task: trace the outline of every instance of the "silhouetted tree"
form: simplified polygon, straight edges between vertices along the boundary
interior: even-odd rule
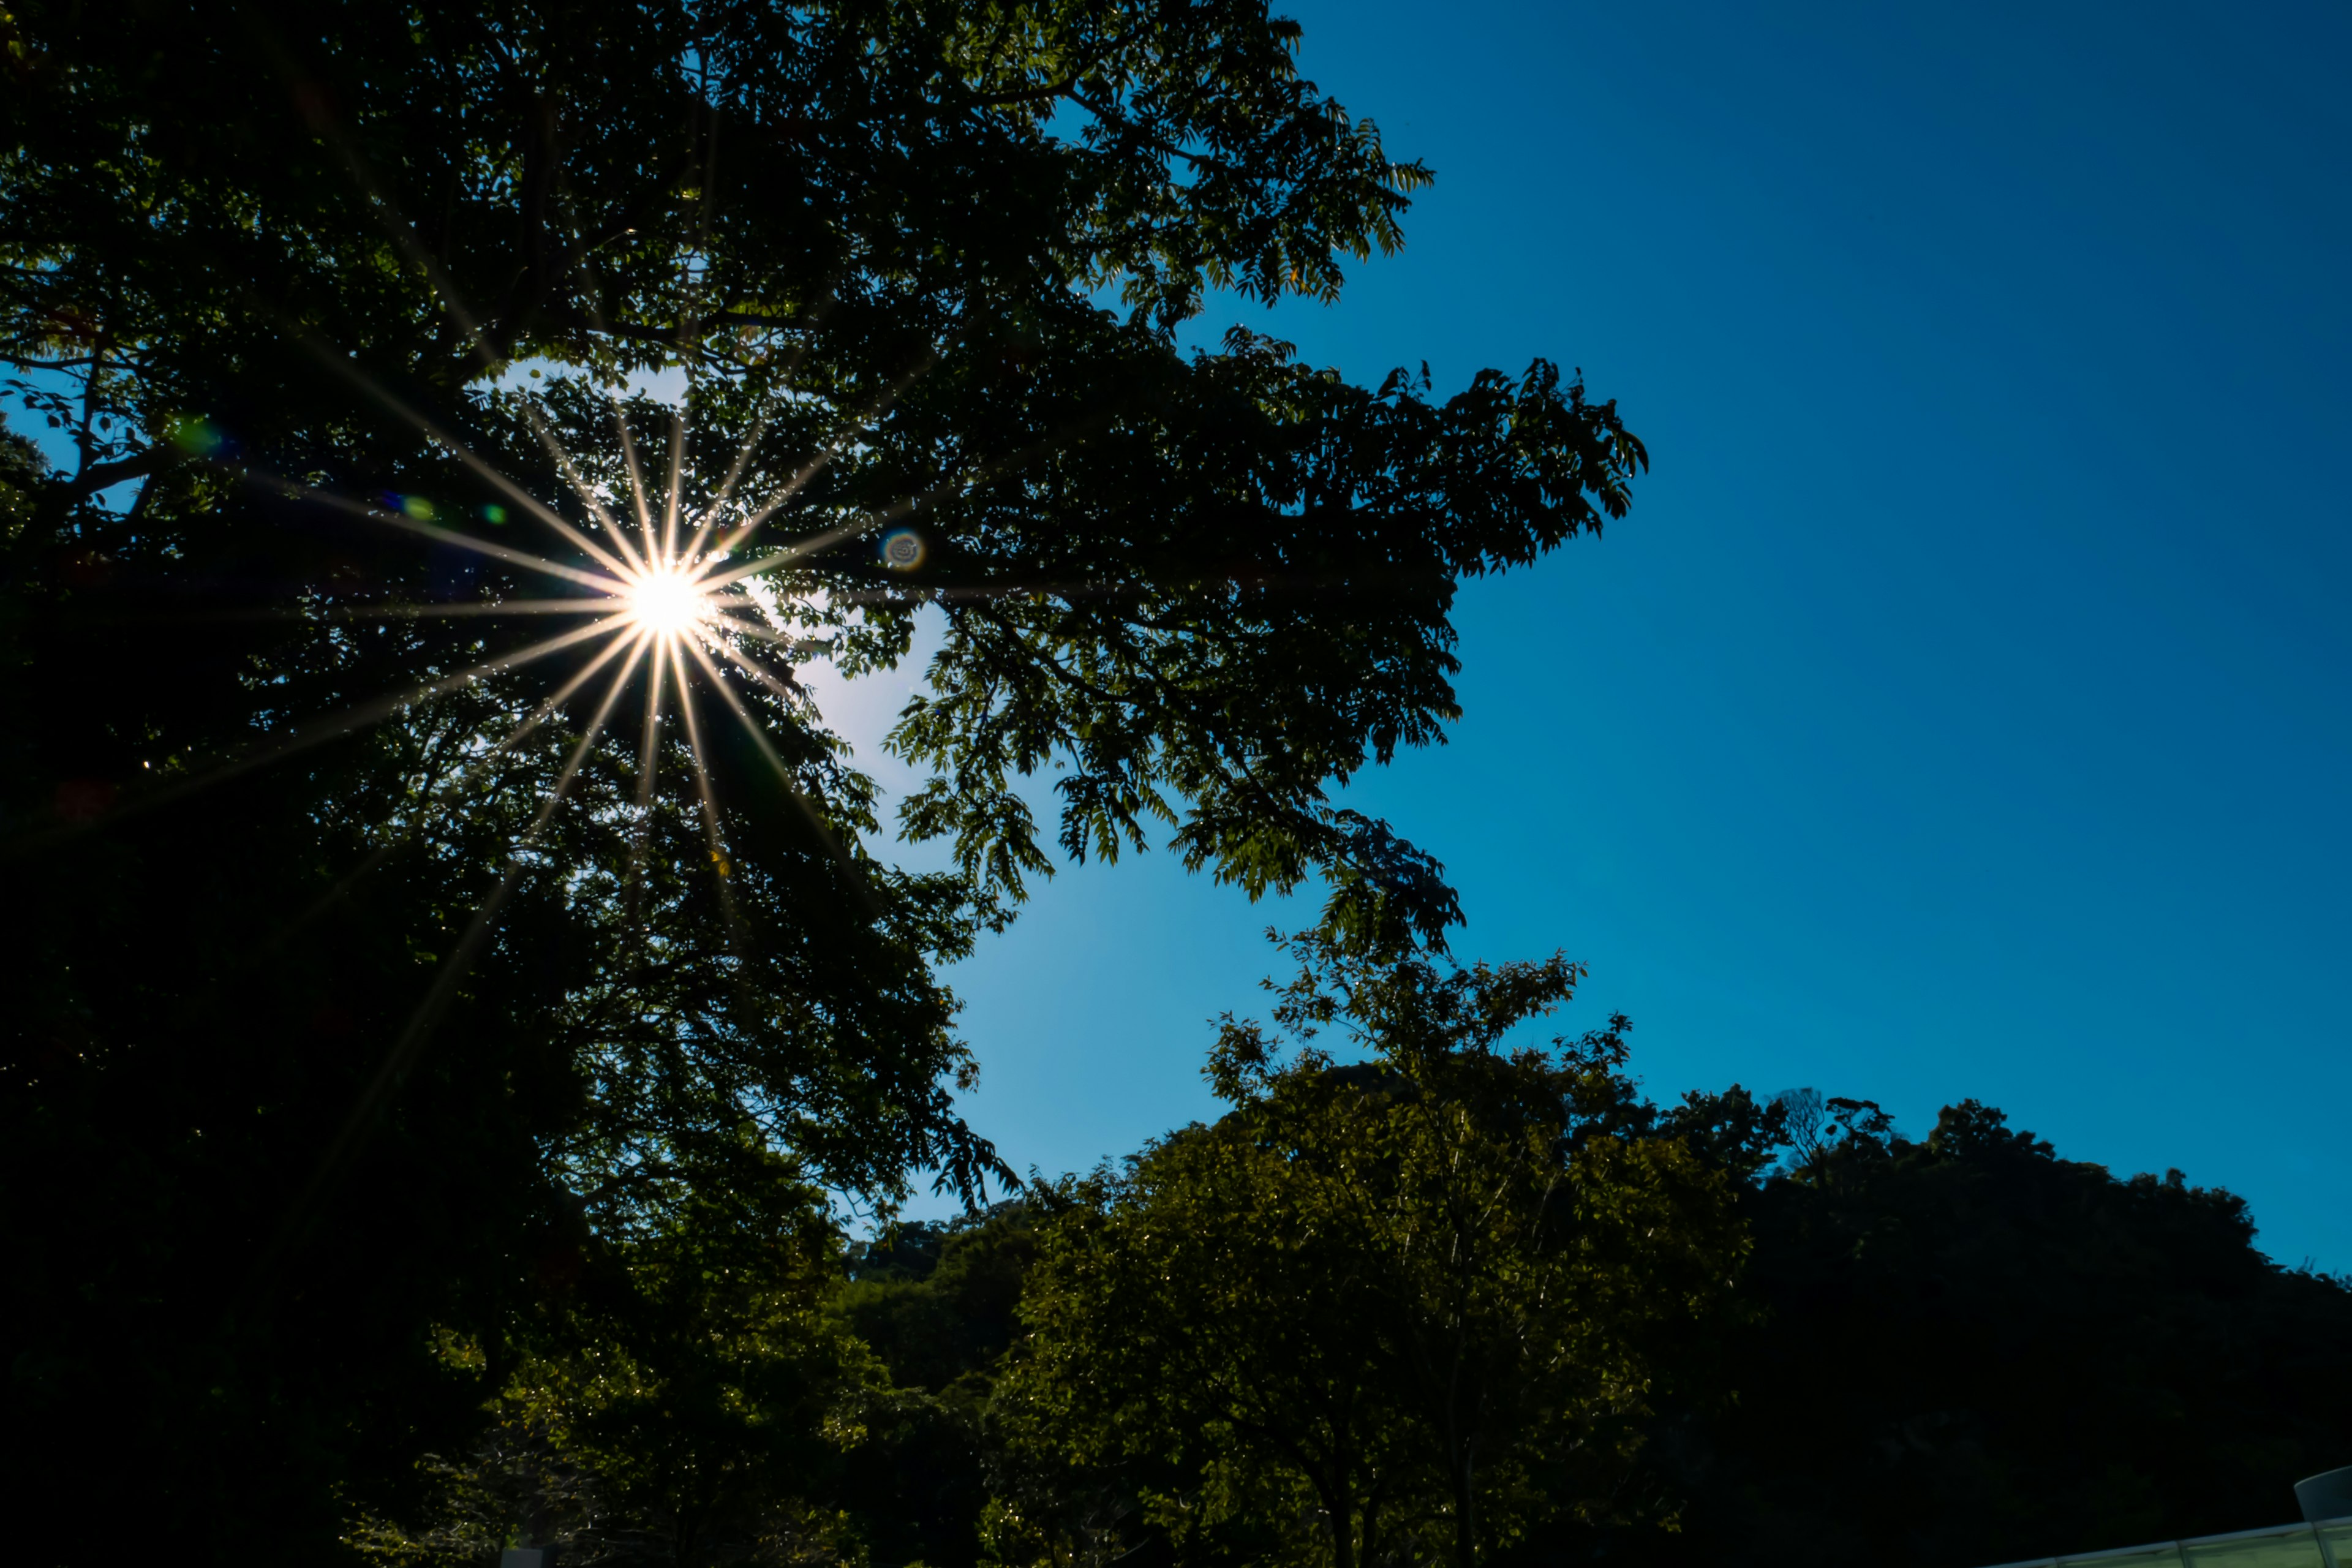
[[[508,1380],[580,1226],[618,1203],[677,1204],[730,1175],[745,1127],[805,1181],[887,1210],[921,1173],[977,1197],[994,1156],[953,1114],[952,1086],[971,1068],[936,973],[1051,865],[1039,841],[1108,857],[1165,830],[1187,862],[1258,891],[1324,878],[1335,931],[1433,939],[1456,915],[1436,863],[1325,792],[1453,716],[1452,593],[1622,513],[1643,453],[1614,413],[1542,363],[1439,399],[1424,376],[1357,387],[1244,334],[1219,353],[1180,355],[1171,332],[1211,286],[1331,297],[1343,258],[1392,247],[1407,193],[1424,178],[1292,68],[1297,30],[1249,0],[1149,6],[531,3],[414,12],[354,3],[97,8],[33,0],[0,18],[9,153],[0,173],[0,356],[64,459],[12,476],[0,588],[0,805],[15,906],[37,912],[0,968],[10,999],[0,1100],[8,1426],[44,1436],[7,1475],[27,1554],[62,1555],[137,1475],[153,1532],[193,1554],[316,1562],[355,1506],[394,1516],[417,1496],[414,1455],[459,1453]],[[598,538],[563,465],[618,495],[635,447],[693,507],[793,489],[793,536],[818,539],[771,575],[845,668],[906,658],[919,610],[939,617],[941,647],[893,744],[933,775],[906,823],[954,847],[951,875],[902,876],[874,859],[873,788],[790,688],[740,693],[775,756],[732,729],[696,747],[727,822],[709,827],[677,725],[648,733],[634,692],[600,732],[589,686],[504,750],[492,748],[589,657],[550,656],[544,682],[495,668],[537,631],[397,611],[544,595],[513,560],[462,547],[520,540],[530,500]],[[664,408],[601,390],[661,366],[686,375],[677,464]],[[1057,828],[1033,821],[1021,781],[1060,763]],[[577,748],[576,810],[532,825]],[[407,691],[375,728],[311,721]],[[904,562],[871,548],[883,519],[919,536]]]
[[[1212,1082],[1234,1109],[1214,1125],[1172,1133],[1130,1164],[1060,1188],[1022,1308],[1030,1333],[1001,1387],[1014,1445],[1066,1468],[1065,1494],[1127,1502],[1092,1512],[1187,1561],[1295,1557],[1348,1566],[1448,1556],[1465,1568],[1561,1514],[1600,1513],[1637,1441],[1651,1375],[1644,1347],[1659,1324],[1705,1315],[1726,1292],[1743,1250],[1724,1181],[1679,1137],[1661,1133],[1622,1075],[1622,1026],[1544,1047],[1505,1048],[1507,1032],[1568,997],[1579,972],[1564,961],[1446,971],[1422,958],[1366,960],[1325,936],[1295,944],[1306,965],[1276,1016],[1301,1034],[1343,1022],[1370,1058],[1344,1068],[1312,1049],[1280,1066],[1257,1026],[1229,1023],[1211,1066]],[[995,1517],[999,1557],[1045,1562],[1082,1542],[1088,1516],[1039,1517],[1034,1501],[1015,1496]]]
[[[2293,1479],[2341,1461],[2352,1435],[2340,1415],[2352,1394],[2352,1292],[2342,1280],[2279,1267],[2258,1252],[2243,1200],[2169,1173],[2118,1179],[2098,1165],[2072,1162],[1973,1100],[1945,1109],[1926,1140],[1906,1141],[1868,1100],[1830,1100],[1840,1131],[1812,1162],[1747,1194],[1755,1247],[1743,1290],[1755,1313],[1717,1344],[1699,1382],[1729,1397],[1681,1398],[1648,1453],[1686,1506],[1676,1559],[1834,1566],[1896,1562],[1952,1568],[2253,1527],[2294,1518]]]
[[[989,1424],[998,1370],[1021,1329],[1015,1314],[1037,1242],[1027,1202],[1014,1199],[982,1215],[943,1225],[900,1226],[887,1243],[853,1252],[850,1279],[834,1298],[832,1310],[869,1345],[887,1374],[890,1388],[869,1395],[856,1412],[859,1440],[845,1453],[835,1499],[870,1561],[966,1568],[982,1559],[981,1522],[990,1500],[993,1447]]]

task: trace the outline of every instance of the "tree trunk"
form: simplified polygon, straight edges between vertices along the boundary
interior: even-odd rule
[[[1344,1479],[1345,1471],[1342,1460],[1340,1481],[1327,1490],[1320,1489],[1329,1522],[1333,1554],[1332,1568],[1354,1568],[1355,1561],[1353,1525],[1352,1494]]]
[[[1456,1453],[1452,1468],[1454,1496],[1456,1568],[1473,1568],[1475,1554],[1472,1482],[1472,1461],[1466,1450]]]

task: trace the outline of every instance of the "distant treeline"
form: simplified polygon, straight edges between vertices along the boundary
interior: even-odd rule
[[[759,1240],[777,1214],[710,1215],[709,1232],[604,1252],[550,1288],[546,1360],[518,1373],[486,1445],[432,1466],[436,1492],[404,1528],[381,1521],[367,1545],[414,1561],[479,1561],[521,1531],[566,1545],[575,1562],[808,1560],[971,1568],[984,1564],[1630,1561],[1956,1567],[2255,1526],[2294,1517],[2293,1479],[2352,1458],[2352,1288],[2265,1258],[2242,1200],[2170,1173],[2118,1180],[1965,1100],[1914,1141],[1868,1100],[1727,1091],[1655,1107],[1623,1075],[1625,1022],[1543,1050],[1504,1050],[1503,1032],[1566,994],[1567,966],[1366,966],[1320,951],[1276,1015],[1304,1033],[1336,1021],[1371,1050],[1348,1066],[1309,1048],[1279,1058],[1255,1026],[1228,1026],[1210,1066],[1229,1112],[1158,1141],[1126,1162],[950,1223],[906,1223],[838,1250],[813,1218],[792,1246]]]

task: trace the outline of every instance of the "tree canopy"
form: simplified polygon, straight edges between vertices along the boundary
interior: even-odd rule
[[[2352,1384],[2352,1281],[2273,1263],[2256,1247],[2249,1206],[2235,1194],[2190,1184],[2179,1171],[2120,1178],[2010,1125],[2003,1112],[1969,1100],[1944,1109],[1925,1138],[1905,1138],[1871,1101],[1831,1099],[1820,1137],[1743,1201],[1756,1248],[1744,1285],[1752,1313],[1723,1323],[1693,1352],[1690,1391],[1663,1414],[1651,1451],[1653,1484],[1686,1502],[1674,1557],[1697,1563],[1732,1552],[1763,1563],[1855,1564],[1895,1560],[1950,1568],[2253,1528],[2295,1517],[2291,1481],[2342,1463],[2349,1439],[2341,1414]]]
[[[1332,298],[1347,261],[1394,247],[1409,194],[1428,176],[1296,71],[1297,29],[1248,0],[1103,5],[522,4],[467,9],[163,3],[121,18],[37,0],[0,16],[10,84],[0,165],[0,360],[58,460],[9,470],[0,797],[14,892],[45,918],[7,956],[6,1178],[13,1422],[51,1436],[20,1477],[60,1531],[99,1512],[124,1467],[147,1478],[165,1528],[251,1560],[310,1552],[353,1506],[397,1505],[405,1454],[462,1447],[553,1289],[537,1261],[579,1224],[652,1227],[762,1149],[829,1199],[887,1212],[923,1174],[976,1200],[1003,1170],[952,1108],[974,1065],[938,975],[1064,854],[1107,858],[1155,842],[1255,893],[1322,880],[1332,931],[1360,943],[1439,941],[1458,912],[1434,861],[1328,792],[1453,716],[1453,591],[1621,516],[1644,453],[1614,411],[1541,360],[1443,396],[1423,374],[1360,387],[1251,335],[1185,354],[1173,332],[1212,290]],[[934,617],[939,647],[891,744],[933,777],[899,826],[953,846],[950,873],[910,876],[878,857],[875,793],[808,700],[804,660],[866,671],[909,658],[919,615]],[[669,514],[763,606],[631,665],[557,627],[621,602],[605,572]]]
[[[1459,577],[1521,563],[1622,510],[1643,450],[1614,415],[1539,361],[1520,377],[1485,372],[1451,399],[1401,374],[1370,389],[1293,363],[1261,338],[1187,360],[1168,333],[1217,284],[1265,300],[1339,288],[1339,256],[1393,247],[1406,193],[1425,179],[1292,68],[1296,29],[1244,0],[1146,6],[530,6],[417,20],[368,6],[162,10],[132,37],[71,8],[24,13],[19,142],[0,201],[21,244],[2,310],[19,362],[67,376],[26,384],[86,458],[41,489],[45,519],[113,482],[152,474],[131,538],[79,540],[105,553],[217,510],[215,490],[267,474],[344,496],[423,495],[454,519],[513,501],[459,447],[545,502],[579,509],[529,429],[540,417],[484,388],[499,367],[547,360],[602,379],[670,366],[685,372],[688,500],[793,491],[793,590],[823,593],[851,668],[902,658],[918,605],[945,616],[928,699],[896,742],[941,781],[909,809],[918,835],[945,834],[992,894],[1048,868],[1015,779],[1057,759],[1063,847],[1109,856],[1164,823],[1189,860],[1257,890],[1330,877],[1340,918],[1362,922],[1378,902],[1428,938],[1454,916],[1435,868],[1385,827],[1328,805],[1322,789],[1452,718],[1449,605]],[[894,574],[857,542],[881,515],[914,518],[937,544],[919,574]]]
[[[1643,1106],[1624,1076],[1622,1026],[1541,1047],[1502,1048],[1507,1033],[1568,997],[1578,972],[1564,961],[1447,972],[1423,959],[1375,964],[1346,956],[1328,936],[1297,944],[1308,962],[1277,1015],[1302,1032],[1343,1019],[1372,1052],[1346,1067],[1313,1048],[1277,1066],[1258,1026],[1229,1023],[1209,1071],[1233,1110],[1214,1125],[1177,1131],[1137,1156],[1127,1172],[1064,1184],[1022,1307],[1030,1332],[998,1395],[1013,1440],[1085,1477],[1132,1515],[1097,1511],[1137,1544],[1156,1539],[1181,1561],[1297,1560],[1350,1564],[1447,1558],[1465,1568],[1605,1500],[1638,1442],[1653,1377],[1649,1351],[1661,1325],[1705,1318],[1729,1288],[1743,1252],[1726,1175]],[[1056,1561],[1073,1521],[1024,1513],[1016,1500],[994,1520],[1001,1557]]]

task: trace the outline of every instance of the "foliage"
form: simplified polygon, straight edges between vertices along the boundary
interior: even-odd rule
[[[819,1197],[772,1163],[681,1207],[656,1230],[614,1247],[604,1238],[625,1226],[598,1227],[545,1261],[539,1330],[496,1404],[498,1421],[461,1458],[427,1458],[434,1495],[404,1523],[379,1516],[353,1536],[362,1552],[391,1563],[476,1563],[519,1539],[554,1546],[572,1568],[644,1563],[974,1563],[984,1491],[982,1421],[993,1372],[1015,1332],[1013,1311],[1034,1247],[1025,1211],[1017,1201],[949,1226],[914,1222],[891,1228],[889,1241],[839,1248]]]
[[[1420,957],[1368,961],[1327,935],[1297,943],[1306,965],[1276,1017],[1303,1034],[1342,1019],[1371,1056],[1347,1067],[1311,1048],[1278,1066],[1259,1026],[1228,1022],[1209,1071],[1233,1110],[1216,1124],[1171,1134],[1117,1173],[1064,1184],[1022,1310],[1032,1332],[1004,1385],[1014,1442],[1093,1481],[1123,1534],[1156,1534],[1179,1559],[1390,1563],[1448,1555],[1467,1567],[1560,1514],[1599,1510],[1637,1443],[1651,1379],[1644,1345],[1659,1325],[1705,1315],[1721,1299],[1744,1250],[1724,1179],[1676,1136],[1660,1135],[1622,1074],[1622,1025],[1547,1048],[1504,1048],[1509,1030],[1569,997],[1579,971],[1563,961],[1445,971]],[[1087,1520],[1035,1518],[1015,1498],[994,1520],[1001,1553],[1049,1561],[1084,1551]]]
[[[1973,1100],[1946,1108],[1925,1140],[1904,1139],[1871,1101],[1832,1098],[1814,1152],[1747,1196],[1756,1248],[1745,1288],[1757,1310],[1693,1363],[1693,1373],[1716,1397],[1676,1401],[1649,1449],[1655,1483],[1689,1500],[1676,1559],[1835,1566],[1895,1561],[1950,1568],[2258,1527],[2294,1517],[2293,1479],[2343,1462],[2348,1436],[2340,1414],[2352,1395],[2352,1290],[2345,1280],[2277,1266],[2257,1250],[2244,1201],[2172,1173],[2118,1179],[2096,1164],[2074,1162]]]
[[[1435,862],[1325,791],[1452,716],[1451,590],[1622,515],[1643,452],[1615,415],[1543,363],[1440,399],[1424,378],[1356,388],[1253,338],[1188,358],[1171,334],[1211,287],[1331,298],[1345,258],[1388,249],[1422,171],[1296,74],[1296,30],[1251,0],[1153,5],[713,4],[146,5],[131,27],[101,9],[35,0],[0,14],[0,360],[60,460],[7,479],[0,822],[15,898],[44,917],[1,969],[12,999],[0,1089],[11,1425],[48,1437],[8,1481],[53,1555],[136,1473],[160,1532],[239,1561],[317,1560],[351,1509],[402,1514],[417,1451],[459,1454],[534,1331],[536,1258],[583,1213],[674,1209],[734,1172],[743,1131],[850,1204],[887,1213],[921,1173],[976,1199],[999,1168],[951,1105],[972,1066],[937,974],[1050,866],[1020,785],[1060,764],[1063,848],[1109,856],[1164,826],[1190,863],[1259,891],[1327,879],[1335,931],[1437,941],[1456,913]],[[794,489],[789,532],[822,542],[770,574],[839,664],[866,669],[907,658],[919,611],[946,635],[896,744],[942,780],[906,824],[954,844],[954,875],[902,876],[874,858],[873,788],[790,686],[740,694],[777,756],[710,725],[694,750],[728,813],[716,837],[691,786],[688,738],[584,686],[503,748],[586,654],[500,668],[536,630],[400,611],[542,593],[527,572],[464,546],[519,540],[526,498],[594,532],[566,464],[620,497],[632,447],[663,449],[667,411],[604,393],[664,366],[688,378],[675,479],[689,506]],[[919,530],[928,564],[897,574],[869,546],[886,520]],[[574,809],[536,824],[575,754]],[[438,1355],[447,1335],[483,1348],[479,1366]]]
[[[964,1380],[982,1377],[1011,1343],[1017,1331],[1014,1310],[1036,1242],[1028,1205],[1024,1200],[1010,1200],[982,1215],[943,1225],[917,1223],[898,1227],[885,1242],[854,1247],[849,1279],[831,1306],[888,1367],[895,1384],[938,1394]]]
[[[1014,1314],[1036,1247],[1029,1205],[1017,1199],[950,1226],[903,1226],[885,1243],[853,1249],[851,1277],[832,1300],[831,1310],[865,1342],[889,1373],[891,1394],[869,1401],[860,1417],[864,1436],[845,1458],[838,1499],[870,1561],[887,1563],[921,1562],[934,1568],[968,1568],[982,1556],[981,1524],[999,1460],[989,1424],[997,1371],[1020,1329]]]
[[[40,482],[47,464],[33,442],[14,431],[0,430],[0,539],[11,543],[30,521],[33,493]]]
[[[382,1519],[356,1537],[362,1549],[394,1561],[464,1562],[520,1539],[556,1547],[577,1568],[603,1563],[830,1561],[841,1554],[843,1522],[820,1503],[844,1449],[857,1442],[856,1413],[881,1378],[864,1347],[823,1310],[838,1272],[838,1245],[825,1202],[788,1166],[747,1137],[723,1180],[703,1173],[672,1203],[610,1205],[551,1247],[538,1265],[543,1300],[494,1407],[499,1421],[462,1462],[429,1458],[424,1468],[440,1483],[415,1527]]]
[[[2262,1525],[2292,1515],[2288,1482],[2342,1456],[2340,1409],[2352,1365],[2352,1282],[2274,1265],[2256,1250],[2243,1202],[2179,1176],[2116,1178],[2008,1128],[2000,1112],[1964,1100],[1914,1142],[1868,1100],[1790,1094],[1769,1108],[1736,1090],[1660,1107],[1623,1096],[1597,1124],[1635,1140],[1671,1137],[1727,1181],[1753,1250],[1729,1300],[1635,1334],[1649,1376],[1644,1414],[1590,1444],[1578,1463],[1529,1466],[1511,1500],[1518,1533],[1488,1548],[1496,1562],[1745,1560],[1805,1564],[1902,1561],[1950,1568]],[[1300,1221],[1297,1163],[1266,1157],[1240,1109],[1214,1127],[1175,1133],[1118,1173],[1073,1184],[1082,1202],[1046,1224],[1021,1310],[1033,1326],[1003,1377],[959,1373],[966,1388],[1005,1392],[978,1405],[969,1446],[924,1453],[904,1473],[922,1484],[992,1490],[986,1535],[999,1562],[1321,1558],[1321,1502],[1286,1463],[1213,1462],[1249,1450],[1210,1415],[1250,1393],[1279,1416],[1384,1360],[1370,1321],[1373,1237]],[[1391,1068],[1267,1066],[1246,1032],[1228,1032],[1222,1062],[1304,1115],[1350,1107],[1398,1080]],[[927,1297],[920,1313],[868,1316],[879,1343],[996,1345],[1003,1292],[997,1274],[987,1290]],[[1360,1384],[1367,1469],[1408,1464],[1406,1381],[1369,1375]],[[919,1271],[934,1238],[919,1237],[876,1267]],[[1280,1314],[1230,1282],[1254,1277],[1296,1309]],[[1444,1506],[1436,1466],[1409,1472]],[[1785,1125],[1813,1102],[1809,1137]],[[1086,1310],[1116,1292],[1123,1311]]]

